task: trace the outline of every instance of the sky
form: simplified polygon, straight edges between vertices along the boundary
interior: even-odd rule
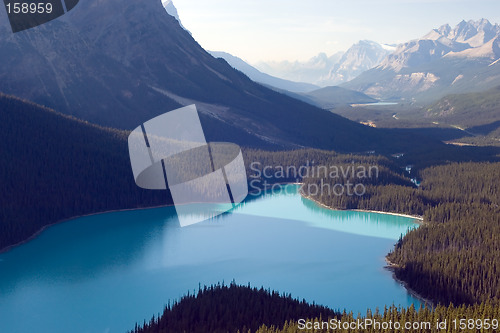
[[[342,0],[216,0],[173,0],[183,24],[192,34],[201,46],[210,51],[225,51],[241,58],[252,64],[262,61],[300,60],[304,61],[322,52],[328,55],[347,50],[350,46],[360,40],[366,39],[388,44],[395,44],[421,37],[432,29],[447,23],[454,26],[462,20],[486,18],[493,23],[500,23],[500,0],[494,0]]]

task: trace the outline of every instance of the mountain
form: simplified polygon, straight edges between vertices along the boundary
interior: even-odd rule
[[[130,165],[128,146],[128,131],[124,131],[97,126],[28,101],[0,93],[0,150],[2,154],[2,161],[0,165],[0,183],[2,187],[0,194],[0,250],[8,246],[24,241],[49,224],[73,217],[111,210],[164,205],[172,202],[169,192],[144,190],[136,186]],[[247,168],[253,161],[264,162],[266,157],[273,153],[251,149],[250,157],[244,149]],[[269,163],[276,160],[271,156]],[[305,163],[306,153],[301,163]],[[231,130],[222,127],[222,131]]]
[[[307,93],[307,97],[311,98],[319,106],[325,109],[331,109],[337,106],[342,105],[358,104],[373,103],[378,101],[362,93],[358,92],[335,86],[323,88]]]
[[[321,88],[307,93],[303,93],[297,98],[327,110],[331,110],[337,107],[355,104],[364,104],[377,102],[378,101],[362,93],[355,91],[336,86],[331,86],[329,87]]]
[[[461,22],[453,29],[447,24],[431,31],[421,38],[400,44],[394,52],[386,57],[379,66],[365,72],[353,80],[342,86],[362,92],[379,99],[409,99],[424,103],[436,100],[448,94],[479,91],[495,87],[500,84],[500,68],[498,60],[500,56],[500,46],[499,42],[500,28],[498,24],[493,25],[486,19],[475,21]]]
[[[500,27],[498,24],[492,25],[488,20],[483,18],[477,21],[470,20],[469,22],[462,21],[453,29],[447,24],[439,28],[440,33],[455,41],[469,44],[472,47],[477,47],[482,45],[494,38],[500,33]]]
[[[360,75],[362,73],[380,64],[388,54],[395,50],[395,47],[384,45],[368,40],[362,40],[352,46],[344,53],[342,57],[329,72],[327,81],[331,84],[338,84],[349,81]]]
[[[363,72],[376,66],[390,53],[396,48],[388,45],[383,45],[372,41],[362,40],[350,47],[345,53],[341,52],[335,54],[329,57],[325,54],[321,53],[306,62],[260,62],[255,66],[260,70],[266,73],[282,78],[297,81],[309,82],[322,87],[337,85],[355,78]]]
[[[282,79],[263,73],[243,60],[226,52],[212,51],[208,51],[211,55],[217,58],[222,58],[234,68],[242,72],[254,81],[280,89],[287,90],[293,92],[308,92],[319,88],[318,86],[308,83],[291,81]]]
[[[179,23],[182,28],[189,32],[182,24],[176,7],[174,5],[172,0],[163,0],[162,3],[162,4],[169,15],[173,16]]]
[[[460,127],[474,134],[490,136],[500,140],[500,86],[483,92],[451,95],[446,96],[429,106],[424,111],[424,116],[436,121]]]
[[[89,1],[81,3],[61,18],[29,30],[13,34],[7,24],[4,10],[0,12],[0,91],[26,99],[96,124],[123,129],[131,129],[160,114],[187,104],[197,103],[207,138],[211,141],[231,141],[245,146],[283,148],[309,146],[332,149],[362,151],[383,143],[377,139],[381,134],[366,127],[271,90],[254,82],[221,59],[216,59],[206,52],[179,24],[175,18],[167,14],[159,1],[150,0],[139,3],[125,0]]]
[[[0,94],[0,150],[3,156],[0,165],[0,183],[2,187],[0,194],[0,249],[27,239],[46,225],[75,216],[111,210],[168,204],[167,193],[143,190],[136,186],[130,168],[130,160],[128,154],[127,133],[97,126],[59,113],[39,105],[10,96]]]
[[[476,47],[471,48],[456,52],[452,51],[445,55],[445,57],[466,58],[474,59],[475,58],[481,58],[494,60],[498,60],[500,57],[500,37],[497,36],[488,41],[483,44]]]
[[[325,53],[321,53],[305,62],[295,61],[296,62],[284,61],[278,62],[274,61],[270,62],[260,62],[254,65],[256,68],[261,71],[270,75],[284,79],[299,82],[305,82],[319,86],[323,86],[327,85],[328,76],[330,71],[343,55],[343,52],[339,52],[328,57]]]

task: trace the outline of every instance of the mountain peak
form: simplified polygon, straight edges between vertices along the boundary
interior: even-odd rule
[[[168,15],[160,1],[97,0],[85,1],[62,18],[16,34],[10,32],[0,35],[0,91],[43,104],[56,110],[99,125],[123,129],[132,129],[152,118],[184,105],[197,104],[200,118],[208,141],[226,141],[245,146],[280,149],[313,146],[324,149],[350,150],[359,151],[372,145],[376,135],[361,125],[274,91],[254,82],[222,60],[213,58],[181,27],[174,17]],[[350,142],[354,143],[351,148],[345,148]]]
[[[479,30],[483,30],[488,29],[492,27],[492,25],[489,21],[489,20],[483,18],[477,21],[471,20],[468,21],[469,24],[474,26],[475,27]]]
[[[162,3],[162,4],[166,11],[169,15],[174,17],[179,23],[181,27],[185,30],[189,32],[182,24],[182,23],[179,17],[177,9],[174,5],[172,0],[163,0]]]
[[[340,60],[330,71],[328,78],[333,82],[344,82],[352,79],[364,72],[378,65],[387,55],[394,50],[389,47],[384,47],[380,44],[376,42],[368,40],[360,40],[346,51]]]
[[[498,67],[493,68],[493,64],[497,64],[500,59],[500,26],[484,18],[477,20],[463,20],[453,28],[446,24],[432,30],[422,38],[413,40],[399,45],[395,52],[386,57],[380,66],[368,71],[344,86],[382,99],[395,98],[434,98],[444,93],[462,92],[467,89],[489,88],[499,84]]]
[[[473,47],[477,47],[483,44],[488,42],[500,33],[500,28],[496,23],[495,25],[491,24],[489,20],[483,18],[477,21],[471,20],[467,21],[463,20],[453,29],[446,33],[443,31],[443,35],[455,41],[460,42],[469,43]]]
[[[418,66],[441,58],[448,55],[452,57],[473,58],[487,58],[492,59],[497,55],[493,48],[498,44],[491,42],[500,35],[500,26],[497,24],[493,25],[485,18],[476,21],[472,20],[467,21],[463,20],[452,29],[449,24],[445,24],[438,28],[432,30],[427,34],[421,38],[400,45],[394,54],[391,55],[383,61],[382,68],[388,68],[399,72],[402,68]]]
[[[369,40],[359,40],[357,44],[364,44],[369,45],[380,46],[380,44],[376,42]]]
[[[449,34],[451,30],[451,26],[448,24],[444,24],[438,29],[433,31],[437,31],[440,34],[445,36]]]

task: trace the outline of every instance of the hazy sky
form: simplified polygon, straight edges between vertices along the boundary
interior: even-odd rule
[[[253,63],[262,60],[305,60],[321,52],[330,55],[338,51],[343,51],[358,40],[367,39],[383,43],[397,43],[420,37],[432,29],[446,23],[454,26],[462,20],[486,18],[493,23],[500,23],[500,0],[381,0],[377,1],[365,0],[312,0],[306,1],[284,0],[173,0],[183,25],[192,32],[193,36],[205,49],[217,51],[226,51]]]

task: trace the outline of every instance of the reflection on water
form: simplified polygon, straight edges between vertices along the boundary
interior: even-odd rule
[[[237,213],[241,212],[258,216],[272,217],[303,221],[315,227],[374,237],[386,238],[396,240],[403,234],[409,230],[419,226],[410,218],[402,217],[393,215],[352,211],[343,211],[327,209],[312,201],[296,194],[300,185],[287,185],[272,192],[268,192],[252,200],[248,203],[244,203],[232,212]],[[272,197],[272,206],[267,202]]]
[[[161,311],[169,299],[175,299],[201,285],[234,280],[238,283],[271,288],[335,308],[346,308],[355,312],[394,303],[404,305],[419,303],[391,278],[391,273],[383,269],[385,256],[401,233],[415,226],[409,218],[369,213],[326,210],[297,194],[297,186],[288,186],[281,192],[264,194],[257,198],[250,198],[231,212],[202,223],[180,229],[173,207],[111,213],[80,218],[51,227],[34,240],[0,255],[0,332],[123,332],[134,327],[136,321],[140,322]]]

